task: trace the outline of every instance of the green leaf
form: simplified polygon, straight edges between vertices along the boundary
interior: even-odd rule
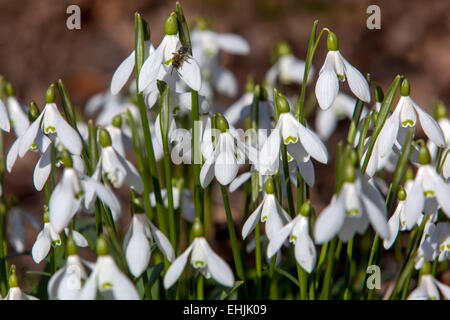
[[[277,267],[276,266],[275,271],[276,271],[280,274],[292,281],[297,287],[300,287],[298,280],[296,278],[286,271]]]

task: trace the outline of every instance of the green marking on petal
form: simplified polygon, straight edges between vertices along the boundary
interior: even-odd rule
[[[108,282],[105,282],[101,284],[101,290],[105,290],[112,289],[113,286],[112,283]]]
[[[32,143],[30,146],[31,149],[33,150],[37,149],[37,147],[36,143]]]
[[[347,215],[351,217],[353,216],[355,217],[360,216],[360,213],[358,209],[352,209],[347,211]]]
[[[171,64],[173,59],[171,59],[173,58],[169,59],[163,63],[166,65],[170,65]]]
[[[261,219],[262,222],[265,222],[266,221],[268,217],[267,216],[263,216]]]
[[[403,127],[409,127],[407,126],[413,127],[415,125],[414,121],[410,120],[412,119],[408,119],[402,122],[402,124]]]
[[[429,190],[427,191],[424,192],[425,197],[434,197],[434,191]]]
[[[60,246],[61,242],[60,240],[53,240],[52,242],[52,246],[55,247],[56,246]]]
[[[203,268],[205,265],[204,261],[198,260],[194,262],[194,267],[199,268],[197,267]]]
[[[51,126],[47,126],[49,127],[46,127],[44,131],[46,132],[44,133],[54,133],[56,131],[55,127]]]
[[[436,297],[429,297],[429,300],[438,300],[438,298]]]
[[[82,194],[83,196],[83,191],[80,191],[75,194],[75,198],[77,199],[81,198]]]
[[[295,235],[292,235],[289,240],[289,242],[293,243],[294,242],[298,239],[297,238]]]
[[[285,139],[284,140],[285,144],[288,144],[292,142],[292,143],[296,143],[298,139],[295,137],[289,136]]]
[[[288,152],[287,154],[287,158],[288,162],[292,161],[293,159],[293,158]]]
[[[336,75],[338,76],[339,80],[343,82],[344,80],[345,82],[345,75],[341,74]]]

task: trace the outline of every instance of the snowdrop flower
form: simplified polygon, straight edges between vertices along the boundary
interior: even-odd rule
[[[331,203],[327,206],[319,216],[314,227],[314,236],[316,243],[320,244],[330,241],[336,234],[344,243],[353,237],[356,233],[363,234],[367,229],[369,222],[382,239],[387,239],[390,235],[389,229],[386,218],[387,212],[384,201],[380,193],[368,179],[349,162],[344,168],[344,183],[339,193],[333,196]]]
[[[84,175],[80,180],[79,174],[73,167],[71,158],[66,149],[61,154],[61,158],[65,168],[61,179],[54,189],[50,197],[49,204],[49,214],[51,223],[57,232],[60,232],[63,228],[67,227],[73,217],[80,208],[83,200],[87,203],[92,203],[95,195],[99,197],[111,210],[114,216],[120,214],[120,203],[111,190],[106,187],[94,179]],[[87,209],[91,205],[86,205]]]
[[[319,73],[319,77],[316,83],[315,92],[319,106],[323,109],[327,109],[331,107],[339,91],[339,81],[345,81],[347,78],[350,89],[359,100],[369,103],[370,101],[370,91],[368,83],[364,76],[343,57],[339,51],[338,39],[333,32],[329,32],[327,40],[328,52],[324,64]]]
[[[126,153],[125,155],[126,149],[132,149],[132,144],[129,138],[122,130],[122,115],[120,114],[115,116],[112,120],[110,124],[105,127],[111,137],[112,146],[117,152],[121,156],[125,159]]]
[[[44,224],[43,229],[39,233],[33,246],[31,251],[32,257],[35,263],[39,264],[43,259],[45,259],[50,251],[51,247],[61,246],[61,239],[59,234],[49,220],[49,215],[48,211],[45,211],[44,216]],[[87,247],[88,243],[85,237],[80,233],[72,229],[72,236],[77,246],[82,247]],[[64,228],[65,235],[69,235],[69,228]]]
[[[8,111],[10,122],[14,130],[16,137],[21,137],[29,126],[29,121],[27,113],[24,106],[22,106],[14,95],[14,90],[10,82],[6,82],[5,86],[6,100],[6,106]]]
[[[174,13],[172,13],[165,22],[165,32],[166,34],[159,46],[145,61],[141,69],[138,83],[139,91],[143,91],[152,83],[154,83],[158,76],[161,76],[160,72],[167,73],[171,73],[175,70],[176,74],[191,88],[194,90],[199,91],[201,87],[201,76],[200,69],[197,63],[187,52],[187,48],[183,47],[178,36],[178,23]]]
[[[11,131],[10,130],[10,122],[7,111],[6,107],[2,100],[0,98],[0,130],[7,132]]]
[[[32,147],[39,136],[40,131],[45,134],[56,134],[61,144],[73,154],[80,155],[82,150],[82,142],[80,137],[76,130],[71,127],[60,114],[55,103],[55,96],[54,85],[52,84],[47,91],[46,98],[46,105],[41,113],[27,129],[20,140],[19,151],[19,156],[23,157],[28,150]]]
[[[97,253],[98,257],[94,267],[83,287],[79,296],[79,300],[95,300],[98,290],[104,298],[119,300],[139,300],[141,299],[137,290],[133,282],[122,273],[116,264],[112,256],[108,254],[108,247],[104,238],[102,236],[97,239]]]
[[[143,193],[143,182],[136,168],[127,160],[116,151],[112,145],[111,135],[104,129],[99,127],[98,137],[102,149],[94,175],[97,177],[100,172],[102,177],[111,182],[111,184],[116,188],[120,188],[124,183],[135,190],[139,193]]]
[[[338,121],[345,118],[352,119],[352,118],[356,103],[356,99],[353,98],[343,93],[339,92],[336,97],[329,109],[318,109],[317,114],[315,121],[315,127],[320,137],[326,140],[332,135],[336,128]],[[364,107],[361,117],[364,117],[367,112]]]
[[[309,202],[302,205],[300,212],[295,218],[280,229],[279,231],[269,243],[267,250],[267,255],[270,259],[280,248],[285,241],[289,236],[289,242],[293,243],[295,247],[294,251],[296,260],[301,267],[309,273],[311,273],[315,266],[316,262],[316,250],[313,242],[309,234],[309,223],[308,216],[311,212],[311,207]]]
[[[190,190],[186,188],[180,191],[179,187],[174,184],[172,188],[172,193],[173,199],[174,209],[177,210],[181,207],[181,215],[187,222],[193,223],[195,216],[195,208],[192,202],[192,195]],[[167,189],[161,189],[161,196],[163,200],[165,208],[168,208],[168,202]],[[150,203],[153,208],[157,207],[156,206],[156,201],[154,192],[149,193]]]
[[[232,287],[234,283],[234,276],[232,271],[225,261],[212,250],[207,241],[202,235],[203,233],[203,229],[199,220],[196,220],[193,227],[194,239],[191,244],[181,255],[176,258],[167,271],[163,280],[164,286],[167,290],[175,283],[182,273],[190,255],[190,262],[194,269],[198,269],[208,280],[211,277],[223,286]]]
[[[274,193],[274,186],[272,178],[270,178],[266,181],[264,198],[260,204],[248,218],[244,224],[242,231],[242,236],[244,240],[255,228],[259,220],[262,222],[266,222],[265,232],[269,240],[274,240],[283,226],[291,221],[291,218],[278,202]]]
[[[135,277],[139,277],[147,268],[151,257],[151,243],[153,243],[153,238],[160,250],[171,263],[175,259],[175,254],[170,242],[164,234],[152,224],[143,212],[144,210],[142,203],[137,205],[139,212],[134,213],[130,226],[125,236],[123,246],[127,262],[131,272]]]
[[[391,116],[387,119],[385,124],[382,129],[378,138],[380,141],[379,153],[383,156],[390,152],[396,141],[399,134],[400,128],[415,127],[418,116],[423,130],[430,140],[436,145],[440,147],[445,147],[445,140],[443,132],[435,120],[417,105],[410,96],[410,85],[408,80],[404,79],[401,85],[401,96],[395,109]]]
[[[415,177],[413,186],[412,186],[405,203],[406,220],[406,228],[409,230],[416,224],[422,211],[424,211],[427,199],[434,198],[445,213],[450,217],[450,200],[449,196],[450,192],[450,186],[443,181],[442,177],[439,176],[434,168],[430,164],[430,160],[431,158],[427,147],[423,145],[419,150],[419,161],[420,165]]]
[[[438,256],[438,261],[442,263],[443,262],[450,259],[450,223],[447,221],[437,223],[435,228],[430,237],[430,242],[437,243],[436,253]]]
[[[3,300],[39,300],[39,299],[33,296],[25,294],[19,286],[18,280],[16,274],[16,269],[15,265],[12,265],[11,268],[9,278],[9,286],[10,288],[7,294]]]
[[[237,175],[239,169],[238,158],[241,160],[245,151],[243,146],[240,142],[239,137],[236,139],[237,147],[235,144],[235,136],[233,131],[229,126],[227,120],[220,114],[216,114],[215,120],[216,124],[216,128],[220,131],[219,135],[215,137],[217,142],[216,146],[214,146],[211,135],[212,133],[211,128],[206,128],[203,136],[202,151],[205,158],[205,162],[201,168],[200,177],[200,181],[203,188],[206,188],[211,182],[214,176],[220,184],[227,185],[232,182]]]
[[[282,84],[288,84],[295,83],[302,84],[303,80],[305,65],[305,61],[299,59],[292,54],[292,50],[289,44],[285,41],[281,41],[276,47],[277,60],[267,72],[265,78],[266,83],[271,87],[275,87],[278,78]],[[312,78],[315,70],[311,67],[309,71],[308,78],[308,84]]]
[[[17,206],[17,201],[13,198],[12,203],[13,207],[9,210],[8,215],[8,219],[10,224],[8,230],[9,240],[16,253],[21,253],[25,251],[27,239],[27,233],[25,227],[25,220],[30,222],[31,226],[37,231],[40,230],[40,224],[34,216],[28,212],[18,207]]]
[[[134,49],[128,57],[124,60],[120,64],[115,71],[112,78],[110,87],[110,91],[112,95],[117,95],[127,82],[131,75],[134,69],[135,63],[135,51]],[[151,55],[155,49],[149,39],[151,35],[148,28],[148,32],[144,32],[144,44],[148,49],[149,55]]]
[[[286,146],[288,154],[296,160],[299,170],[307,183],[311,186],[314,184],[314,168],[312,164],[311,157],[322,163],[327,163],[328,159],[328,153],[325,146],[316,133],[306,127],[297,120],[290,112],[290,107],[288,101],[280,93],[277,98],[277,106],[279,113],[279,118],[277,124],[260,150],[258,160],[258,168],[262,175],[278,170],[278,166],[280,162],[280,138]]]
[[[440,300],[441,297],[447,300],[450,299],[450,287],[440,282],[433,277],[431,273],[429,262],[425,262],[422,268],[418,287],[409,294],[407,300]]]
[[[134,116],[135,113],[139,114],[138,108],[127,100],[118,95],[113,95],[109,92],[101,92],[94,95],[88,100],[86,104],[84,110],[87,116],[93,116],[99,109],[100,111],[96,118],[96,122],[98,125],[105,126],[109,125],[114,117],[125,112],[128,110],[130,110]]]
[[[49,281],[47,286],[49,299],[54,300],[77,300],[79,297],[82,289],[82,285],[88,277],[81,258],[77,254],[76,241],[69,236],[67,243],[67,249],[68,255],[66,264],[55,273],[52,276]]]
[[[445,107],[442,102],[438,101],[434,110],[434,118],[438,120],[436,120],[444,135],[445,143],[445,147],[442,152],[441,164],[442,168],[442,174],[445,179],[448,179],[450,176],[450,155],[449,157],[450,149],[450,121],[447,117],[447,112]],[[438,146],[436,146],[432,140],[427,140],[427,146],[434,161],[438,151]]]

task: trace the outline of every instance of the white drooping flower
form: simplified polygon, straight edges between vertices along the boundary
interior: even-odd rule
[[[234,283],[234,276],[232,271],[225,261],[212,250],[205,238],[198,236],[200,237],[195,237],[191,245],[179,256],[173,262],[165,274],[163,282],[166,289],[170,288],[175,283],[182,273],[190,255],[190,262],[194,269],[198,269],[208,280],[211,277],[223,286],[232,287]]]
[[[98,112],[96,119],[97,124],[102,126],[106,126],[110,124],[115,116],[130,110],[133,116],[136,114],[139,115],[138,107],[119,95],[112,95],[110,91],[97,93],[90,97],[85,106],[84,111],[88,116],[92,116]]]
[[[370,103],[370,90],[367,81],[363,75],[345,59],[339,51],[338,41],[336,35],[329,31],[327,40],[328,52],[324,64],[319,73],[319,77],[316,83],[315,92],[320,108],[327,109],[331,107],[339,91],[339,81],[343,81],[347,80],[350,88],[354,95],[360,100],[367,103]]]
[[[295,218],[280,229],[275,235],[273,239],[271,239],[267,248],[267,255],[269,259],[279,250],[287,238],[289,237],[289,242],[294,244],[294,251],[296,260],[301,267],[309,273],[311,273],[315,266],[316,262],[316,250],[313,242],[309,234],[309,224],[308,217],[298,214]]]
[[[180,191],[179,187],[173,186],[172,188],[172,192],[174,209],[176,210],[180,209],[181,216],[187,221],[193,223],[195,216],[195,208],[192,202],[192,194],[190,190],[186,188]],[[161,189],[161,196],[165,207],[168,208],[168,201],[167,189]],[[150,204],[154,209],[156,206],[156,201],[154,192],[149,193]]]
[[[259,220],[266,223],[265,232],[269,240],[274,239],[280,231],[283,226],[292,220],[288,214],[278,202],[275,196],[273,182],[271,178],[266,181],[264,198],[260,204],[248,218],[244,224],[242,231],[242,236],[244,240],[255,228]]]
[[[162,253],[165,255],[169,262],[172,262],[175,257],[174,250],[166,236],[149,221],[145,214],[141,213],[135,213],[133,216],[132,221],[125,237],[123,245],[124,250],[127,262],[131,272],[135,277],[139,277],[147,268],[151,257],[151,245],[154,241]]]
[[[317,220],[314,227],[314,238],[316,243],[320,244],[330,241],[336,234],[344,242],[350,240],[356,233],[363,234],[367,229],[369,222],[382,239],[389,239],[390,233],[386,218],[387,212],[385,203],[380,193],[370,181],[357,170],[350,166],[345,169],[345,181],[339,193],[333,196],[330,204],[322,211]]]
[[[8,216],[8,220],[9,226],[7,230],[9,242],[17,253],[21,253],[25,251],[26,247],[27,239],[27,235],[25,221],[28,221],[35,230],[38,231],[40,230],[40,224],[38,220],[30,213],[26,211],[21,208],[15,206],[9,209]]]
[[[141,298],[133,282],[123,273],[120,270],[116,264],[112,256],[108,254],[108,250],[107,245],[104,239],[100,238],[97,241],[97,251],[98,257],[93,269],[83,287],[78,298],[80,300],[95,300],[98,291],[105,298],[117,300],[140,300]]]
[[[424,273],[420,275],[418,287],[412,291],[406,300],[441,300],[446,300],[450,299],[450,287],[447,285],[440,282],[431,275],[429,263],[425,263],[423,269]]]
[[[130,55],[125,58],[117,68],[114,73],[111,81],[110,90],[111,94],[117,95],[127,82],[131,75],[134,69],[135,63],[135,50],[133,50]],[[145,40],[144,45],[148,50],[150,56],[155,50],[150,40]]]
[[[10,130],[10,122],[7,110],[5,105],[1,99],[0,100],[0,130],[7,132],[11,131]]]
[[[380,133],[378,138],[380,141],[379,151],[383,157],[384,156],[391,151],[400,134],[401,128],[415,127],[418,118],[425,134],[434,144],[440,147],[445,147],[445,138],[443,132],[436,121],[419,106],[414,101],[410,96],[410,87],[409,82],[406,78],[402,83],[401,90],[401,96],[394,111],[386,121]]]
[[[164,77],[165,74],[170,74],[174,73],[188,86],[194,90],[199,91],[201,87],[201,74],[200,69],[195,59],[188,54],[188,48],[183,47],[178,35],[178,31],[177,20],[173,14],[166,20],[165,27],[165,36],[158,47],[145,61],[140,71],[138,83],[139,91],[144,91],[149,85],[154,84],[157,78]]]
[[[311,157],[322,163],[328,163],[328,153],[325,146],[317,134],[299,122],[289,111],[290,109],[289,104],[283,96],[279,95],[277,99],[277,106],[280,114],[277,124],[263,145],[259,153],[257,164],[258,172],[263,175],[272,174],[277,171],[280,161],[281,139],[286,146],[288,154],[296,160],[298,168],[308,185],[312,186],[314,183],[314,168],[312,164]]]
[[[9,277],[9,290],[7,294],[3,300],[39,300],[39,299],[33,296],[24,293],[22,289],[20,288],[16,274],[16,268],[13,264],[11,267],[11,271]],[[1,296],[0,299],[1,301]]]
[[[25,107],[20,104],[17,99],[14,95],[8,95],[8,90],[6,90],[7,96],[6,101],[6,105],[8,112],[11,124],[14,130],[16,137],[21,137],[29,126],[29,121],[27,113]]]

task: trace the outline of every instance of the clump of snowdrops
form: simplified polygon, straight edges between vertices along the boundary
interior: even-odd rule
[[[76,110],[62,81],[51,84],[45,94],[47,103],[41,109],[33,102],[27,107],[18,102],[12,84],[4,78],[0,78],[0,137],[13,130],[16,138],[6,155],[1,152],[0,259],[0,292],[3,299],[387,299],[448,299],[450,288],[438,279],[448,268],[450,241],[450,188],[448,181],[450,174],[450,125],[443,102],[435,100],[432,117],[413,101],[414,91],[406,77],[397,74],[386,92],[376,83],[376,73],[365,76],[344,58],[346,48],[340,48],[337,35],[327,28],[318,31],[318,21],[314,22],[304,62],[296,57],[285,41],[276,46],[274,63],[260,83],[249,77],[244,93],[233,105],[223,108],[217,100],[218,95],[236,98],[239,86],[234,74],[220,65],[220,51],[238,55],[250,55],[250,46],[240,35],[215,33],[206,20],[201,20],[190,30],[179,3],[164,23],[164,39],[152,39],[149,25],[139,14],[135,14],[135,48],[114,72],[109,91],[92,96],[85,109],[87,121]],[[15,175],[14,164],[32,151],[40,156],[33,173],[34,188],[45,195],[45,204],[40,210],[40,219],[24,211],[5,183],[5,174]],[[224,257],[225,250],[212,239],[213,189],[219,186],[228,227],[227,245],[231,249],[233,260]],[[20,277],[10,259],[18,255],[30,255],[43,272],[23,273],[39,279],[39,285],[31,288],[21,286]],[[324,142],[333,134],[339,120],[346,117],[350,120],[347,138],[337,144],[337,154],[330,154]],[[334,193],[321,211],[315,209],[309,195],[318,184],[334,185]],[[328,181],[316,182],[316,163],[335,167],[335,177],[317,176]],[[318,74],[312,67],[316,50],[326,46],[328,53]],[[25,219],[39,231],[31,249],[26,246]],[[79,248],[96,253],[96,261],[88,261],[78,254]],[[297,85],[299,94],[292,96],[282,93],[286,85]],[[128,204],[120,200],[117,194],[119,187],[129,190]],[[385,258],[394,262],[395,270],[384,271]],[[340,92],[339,86],[346,87],[347,82],[351,95]],[[425,138],[417,137],[416,127],[421,127]],[[315,114],[315,130],[308,122]],[[230,198],[239,210],[231,211]]]

